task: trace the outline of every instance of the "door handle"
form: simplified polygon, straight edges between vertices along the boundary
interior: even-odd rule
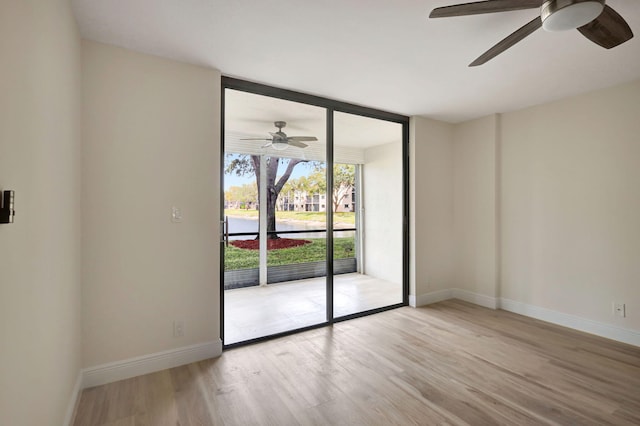
[[[225,243],[225,247],[228,247],[229,241],[228,217],[229,216],[225,216],[225,218],[221,223],[221,242]]]

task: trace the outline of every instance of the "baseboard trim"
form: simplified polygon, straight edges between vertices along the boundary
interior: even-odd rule
[[[489,296],[477,293],[462,289],[454,288],[452,291],[452,298],[461,300],[481,306],[486,307],[492,309],[498,309],[499,305],[499,299]]]
[[[83,377],[82,370],[80,370],[77,375],[75,384],[72,390],[63,423],[64,426],[71,426],[75,418],[75,414],[80,394],[82,390]]]
[[[218,339],[217,341],[208,342],[169,350],[123,360],[88,368],[82,371],[82,388],[87,388],[101,385],[125,379],[187,364],[199,361],[220,356],[222,352],[222,341]]]
[[[443,289],[445,290],[440,290],[415,296],[410,294],[409,299],[409,305],[412,307],[416,307],[423,306],[431,304],[450,299],[452,298],[452,289]]]
[[[588,319],[504,298],[496,298],[457,288],[452,288],[410,297],[410,306],[415,307],[423,306],[450,299],[457,299],[492,309],[501,309],[522,315],[591,334],[640,347],[640,331],[633,330]]]
[[[504,310],[551,323],[602,337],[636,346],[640,346],[640,332],[634,330],[603,323],[564,313],[504,298],[500,298],[500,308]]]
[[[489,308],[493,309],[497,309],[499,304],[497,298],[492,297],[457,288],[440,290],[434,292],[426,293],[416,296],[410,296],[410,306],[414,307],[423,306],[451,299],[458,299]]]

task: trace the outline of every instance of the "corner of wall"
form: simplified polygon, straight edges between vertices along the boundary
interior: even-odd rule
[[[447,289],[451,283],[452,269],[452,210],[453,206],[452,191],[452,145],[453,125],[422,117],[412,117],[410,128],[410,201],[411,214],[410,245],[410,299],[419,305],[421,295],[434,291]]]
[[[461,289],[459,294],[475,295],[466,299],[478,300],[477,295],[483,295],[487,300],[482,299],[482,306],[497,306],[495,301],[499,296],[499,202],[499,161],[498,154],[499,116],[494,114],[455,125],[453,140],[453,219],[454,223],[453,254],[453,288]]]

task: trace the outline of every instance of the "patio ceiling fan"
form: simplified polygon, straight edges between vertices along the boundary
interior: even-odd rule
[[[271,139],[265,138],[244,138],[240,140],[254,140],[269,141],[261,147],[264,148],[271,147],[276,150],[285,150],[290,145],[295,147],[304,148],[309,146],[302,141],[317,141],[318,139],[312,136],[287,136],[282,130],[286,125],[286,121],[275,121],[274,124],[278,131],[274,133],[269,131],[269,133],[272,137]]]
[[[517,43],[541,27],[547,31],[562,31],[576,29],[589,40],[607,49],[615,47],[633,38],[633,33],[626,21],[602,0],[487,0],[436,8],[430,13],[429,18],[451,17],[539,8],[541,14],[502,40],[471,63],[470,67],[481,65],[492,59]]]

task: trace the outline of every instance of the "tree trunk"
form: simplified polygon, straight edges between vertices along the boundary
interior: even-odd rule
[[[302,162],[306,162],[306,160],[290,159],[286,170],[276,184],[276,180],[280,158],[278,157],[269,157],[267,163],[266,182],[260,182],[260,157],[252,154],[251,159],[254,169],[258,191],[260,191],[260,184],[266,185],[267,198],[266,202],[267,206],[267,232],[276,232],[276,202],[279,194],[285,184],[288,180],[295,166]],[[276,239],[280,238],[276,233],[268,234],[268,239]],[[255,239],[259,239],[259,235]]]
[[[276,206],[277,196],[273,187],[268,186],[267,191],[267,232],[276,232]],[[280,237],[276,234],[268,234],[268,239],[279,239]]]

